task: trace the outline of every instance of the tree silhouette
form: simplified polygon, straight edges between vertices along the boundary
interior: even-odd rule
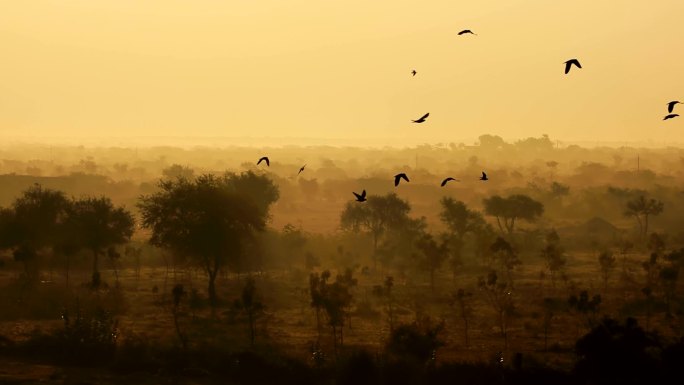
[[[489,303],[496,312],[499,326],[500,334],[504,341],[504,346],[507,347],[508,337],[508,325],[509,319],[514,310],[512,290],[508,283],[500,281],[495,271],[490,271],[485,279],[484,277],[478,277],[478,286],[484,292]]]
[[[631,384],[662,383],[657,377],[660,365],[653,351],[660,348],[660,344],[656,337],[644,331],[633,318],[628,318],[623,324],[612,319],[605,319],[588,333],[576,342],[576,352],[579,357],[575,367],[575,371],[582,383],[605,384]]]
[[[78,235],[79,245],[92,253],[93,259],[93,268],[91,284],[93,288],[98,288],[101,282],[98,264],[99,256],[111,247],[127,243],[134,231],[134,220],[132,214],[122,207],[115,207],[109,198],[105,197],[94,198],[89,197],[73,201],[69,207],[68,220],[68,227]]]
[[[11,249],[16,260],[23,264],[25,277],[30,281],[36,280],[38,273],[37,259],[42,250],[49,249],[60,251],[61,237],[64,233],[64,225],[70,204],[63,192],[44,188],[38,183],[24,191],[20,197],[15,200],[10,208],[0,210],[0,249]]]
[[[390,334],[394,329],[394,299],[393,292],[394,280],[392,276],[387,276],[384,281],[383,285],[375,285],[373,288],[373,294],[377,296],[385,299],[387,308],[387,318],[389,326]]]
[[[602,300],[600,295],[595,295],[590,299],[587,290],[582,290],[578,296],[573,294],[568,299],[568,304],[571,309],[583,316],[587,326],[592,328],[595,323],[595,318],[598,312]]]
[[[550,275],[552,285],[555,289],[555,283],[557,274],[562,273],[565,267],[567,259],[564,253],[564,249],[560,244],[560,239],[555,230],[551,230],[545,237],[545,245],[540,253],[545,263]]]
[[[642,195],[626,203],[626,208],[624,215],[628,217],[633,217],[636,219],[639,226],[639,235],[642,240],[648,234],[649,218],[651,216],[656,216],[663,212],[664,206],[663,202],[653,199],[646,199],[643,194]]]
[[[443,322],[434,325],[429,319],[411,324],[405,324],[398,327],[391,333],[386,349],[389,353],[395,356],[411,360],[421,364],[425,364],[434,358],[435,353],[437,349],[445,344],[440,335],[443,331],[445,326]]]
[[[610,275],[616,266],[616,259],[612,252],[606,250],[600,253],[598,257],[599,266],[604,288],[604,293],[606,293],[608,289],[608,284]]]
[[[434,280],[435,271],[439,269],[448,256],[448,248],[445,242],[440,242],[439,245],[432,235],[425,233],[416,241],[416,246],[421,253],[418,262],[422,269],[427,270],[430,275],[431,290],[434,291],[434,286],[435,278]]]
[[[353,298],[351,292],[351,287],[356,284],[356,280],[353,279],[350,274],[338,275],[334,283],[328,283],[331,273],[327,270],[320,274],[312,273],[310,276],[310,282],[311,306],[315,309],[320,339],[320,311],[325,310],[329,326],[332,328],[335,351],[337,351],[338,341],[338,330],[339,332],[339,344],[343,346],[343,328],[346,315]]]
[[[457,268],[461,263],[462,252],[465,241],[464,239],[467,234],[472,233],[476,234],[488,226],[483,217],[479,212],[468,209],[464,202],[457,201],[450,197],[443,197],[440,202],[442,209],[440,213],[440,219],[446,225],[448,229],[449,250],[451,254],[451,260],[452,270],[455,274]]]
[[[142,215],[144,227],[152,230],[150,243],[173,251],[181,255],[187,256],[204,270],[208,277],[208,296],[213,309],[217,304],[215,281],[219,271],[229,263],[234,263],[241,258],[242,247],[245,240],[253,236],[255,232],[263,230],[268,212],[259,208],[246,193],[237,190],[229,175],[221,177],[205,174],[192,181],[178,179],[174,181],[162,180],[159,184],[160,191],[154,194],[142,197],[138,205]],[[273,183],[265,177],[264,184]]]
[[[248,277],[242,292],[241,298],[236,305],[246,314],[248,319],[250,340],[253,347],[256,335],[256,323],[264,308],[262,302],[258,299],[256,287],[254,279],[252,277]]]
[[[469,329],[470,321],[473,315],[472,298],[473,294],[463,289],[459,289],[451,295],[450,302],[451,306],[456,308],[460,318],[463,322],[464,326],[464,342],[466,347],[469,347]]]
[[[175,330],[183,348],[187,350],[188,344],[187,336],[182,332],[179,322],[180,314],[181,299],[187,295],[182,284],[177,284],[172,288],[173,303],[172,310],[172,314],[174,321]]]
[[[513,286],[513,270],[518,266],[522,264],[514,247],[507,241],[504,238],[498,237],[490,247],[491,252],[493,256],[494,261],[499,264],[500,270],[506,274],[507,285],[511,287]]]
[[[162,170],[162,174],[164,178],[171,179],[180,179],[178,178],[186,179],[190,179],[194,178],[195,174],[194,170],[192,168],[178,164],[172,164],[172,165]]]
[[[373,237],[373,255],[374,265],[377,266],[377,259],[378,243],[383,234],[390,229],[399,227],[408,221],[408,214],[411,208],[408,203],[400,198],[394,193],[390,193],[384,196],[368,196],[367,200],[363,205],[353,201],[348,202],[341,215],[340,222],[342,229],[354,231],[366,231]]]
[[[483,203],[485,207],[485,214],[496,217],[498,226],[503,235],[509,235],[513,234],[516,220],[519,219],[530,222],[541,216],[544,210],[543,204],[525,195],[516,194],[505,198],[497,195],[484,199]]]

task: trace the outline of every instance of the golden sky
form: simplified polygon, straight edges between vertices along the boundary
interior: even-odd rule
[[[242,136],[331,138],[381,139],[389,137],[409,141],[458,141],[490,132],[508,139],[545,134],[560,140],[684,142],[684,106],[679,106],[683,117],[663,122],[667,101],[684,98],[684,0],[577,0],[570,2],[551,0],[131,0],[0,0],[0,135],[29,137]],[[585,68],[563,75],[564,60],[577,57]],[[430,111],[428,121],[420,126],[410,121]],[[479,36],[457,36],[458,30],[470,28]]]

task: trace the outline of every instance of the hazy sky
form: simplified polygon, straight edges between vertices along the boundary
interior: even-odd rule
[[[0,0],[0,135],[7,137],[114,136],[243,136],[398,139],[421,142],[473,138],[482,133],[498,134],[507,139],[547,134],[556,139],[602,141],[644,140],[684,142],[684,106],[679,106],[683,117],[663,122],[667,100],[684,100],[684,0],[577,0],[570,2],[548,0],[165,0]],[[563,75],[563,61],[577,56],[585,68]],[[428,121],[420,126],[409,122],[430,111]],[[457,36],[458,30],[470,28],[479,36]]]

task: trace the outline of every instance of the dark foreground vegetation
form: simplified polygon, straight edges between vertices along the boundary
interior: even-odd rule
[[[415,149],[438,173],[402,164],[403,150],[386,150],[385,161],[411,176],[411,181],[394,188],[390,166],[377,164],[361,173],[359,163],[340,152],[342,168],[328,158],[296,175],[301,163],[280,163],[277,149],[269,170],[256,168],[253,161],[232,169],[206,159],[208,151],[183,154],[199,163],[195,168],[159,160],[101,165],[89,157],[72,166],[49,163],[52,170],[80,169],[78,174],[43,176],[9,174],[0,176],[3,206],[0,210],[0,382],[179,383],[500,384],[628,384],[681,382],[684,359],[684,284],[680,276],[684,262],[681,155],[677,149],[643,150],[650,157],[635,169],[624,164],[625,150],[556,148],[546,136],[510,144],[486,134],[477,146],[441,146]],[[478,181],[484,158],[505,156],[519,165],[497,160],[487,167],[488,181]],[[368,190],[367,202],[356,202],[350,192]],[[462,179],[440,188],[439,181],[450,174]],[[375,150],[347,150],[372,160]],[[24,161],[5,161],[3,167],[19,167]],[[22,377],[19,373],[37,373],[35,378]]]

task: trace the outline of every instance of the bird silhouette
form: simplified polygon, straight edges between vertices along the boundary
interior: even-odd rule
[[[354,196],[356,197],[356,201],[360,202],[364,202],[367,200],[366,197],[366,190],[364,189],[361,194],[357,194],[356,192],[353,192]]]
[[[680,116],[677,114],[669,114],[665,116],[663,120],[667,120]]]
[[[421,117],[420,118],[416,120],[412,120],[412,122],[417,123],[423,123],[429,115],[429,113],[427,113]]]
[[[466,29],[461,31],[457,34],[460,36],[461,35],[468,34],[477,35],[469,29]]]
[[[417,73],[417,72],[415,69],[411,71],[411,72],[414,77]]]
[[[441,182],[441,187],[443,187],[450,181],[458,181],[457,179],[450,177],[448,177]]]
[[[485,181],[489,180],[488,179],[487,175],[483,170],[482,175],[479,179],[480,180]]]
[[[674,108],[676,104],[682,104],[681,102],[677,101],[672,101],[668,103],[667,102],[668,108],[668,113],[672,113]]]
[[[270,162],[268,157],[264,156],[265,157],[262,157],[258,160],[257,165],[258,165],[263,161],[265,161],[267,166],[270,166]]]
[[[582,68],[580,62],[576,59],[571,59],[565,62],[565,74],[568,74],[573,64],[579,68],[581,69]]]
[[[306,166],[306,164],[302,166],[299,170],[297,175],[298,175],[302,172],[303,172]]]
[[[395,187],[399,185],[401,179],[403,179],[407,182],[409,182],[409,179],[405,173],[401,173],[394,176],[394,183]]]

